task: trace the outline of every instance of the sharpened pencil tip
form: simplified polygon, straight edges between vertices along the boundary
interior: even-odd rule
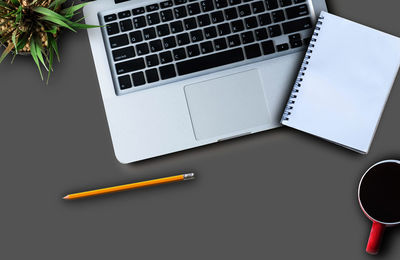
[[[69,195],[67,195],[62,198],[65,200],[69,198]]]

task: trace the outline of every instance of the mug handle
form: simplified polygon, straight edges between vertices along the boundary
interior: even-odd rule
[[[367,246],[366,251],[367,253],[372,254],[377,254],[379,250],[381,239],[382,241],[383,234],[385,229],[385,225],[381,223],[374,221],[373,221]]]

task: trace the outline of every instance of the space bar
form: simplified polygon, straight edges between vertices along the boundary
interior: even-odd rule
[[[233,63],[244,60],[244,56],[242,48],[234,49],[209,55],[208,56],[204,56],[197,58],[176,63],[177,69],[179,75],[184,75],[208,69]]]

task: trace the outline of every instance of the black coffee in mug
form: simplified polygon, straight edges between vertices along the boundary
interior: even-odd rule
[[[359,196],[360,202],[365,212],[374,220],[386,223],[393,223],[400,222],[400,164],[392,161],[382,163],[378,164],[373,167],[366,173],[361,181],[359,189]]]

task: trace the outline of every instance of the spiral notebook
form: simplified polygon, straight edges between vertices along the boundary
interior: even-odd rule
[[[400,66],[400,38],[395,37],[359,24],[325,12],[321,12],[311,41],[281,121],[285,125],[325,139],[364,154],[368,153],[373,138],[386,102]]]

